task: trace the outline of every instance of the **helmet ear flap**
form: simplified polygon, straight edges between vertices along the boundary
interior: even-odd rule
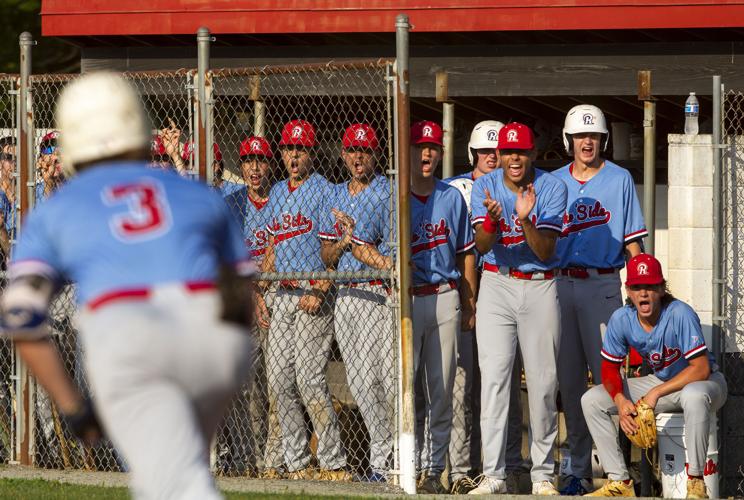
[[[470,166],[473,168],[475,168],[477,153],[475,149],[469,146],[468,151],[468,155]]]

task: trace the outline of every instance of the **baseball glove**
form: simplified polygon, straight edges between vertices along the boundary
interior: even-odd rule
[[[641,449],[653,448],[657,442],[657,431],[654,410],[641,398],[636,405],[636,414],[634,420],[639,429],[633,434],[626,434],[629,440],[636,446]]]

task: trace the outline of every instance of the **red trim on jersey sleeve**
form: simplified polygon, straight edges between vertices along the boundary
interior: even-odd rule
[[[690,350],[684,354],[684,357],[689,360],[698,356],[707,350],[707,346],[706,344],[702,344],[702,345],[696,347]]]
[[[485,216],[480,216],[471,220],[471,225],[473,226],[484,223],[484,222],[486,218]]]
[[[535,225],[536,229],[547,229],[561,233],[562,231],[562,226],[557,225],[549,222],[544,221]]]
[[[616,395],[622,392],[623,387],[620,372],[621,364],[611,362],[603,358],[601,365],[601,377],[602,383],[613,401]]]
[[[369,245],[374,246],[374,244],[361,239],[355,236],[352,236],[352,242],[353,242],[359,245]]]
[[[336,234],[332,233],[319,232],[317,236],[321,239],[330,240],[338,240],[338,236]]]
[[[602,349],[601,352],[601,356],[611,363],[622,363],[624,359],[624,356],[615,356]]]
[[[634,232],[627,235],[625,235],[624,240],[625,244],[633,241],[647,236],[648,232],[646,228]]]
[[[471,241],[461,248],[456,250],[456,254],[458,254],[466,252],[473,248],[475,246],[475,242],[476,241],[472,240]]]

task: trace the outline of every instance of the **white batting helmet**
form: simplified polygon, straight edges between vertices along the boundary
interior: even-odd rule
[[[471,133],[470,140],[468,144],[468,155],[471,166],[475,166],[475,159],[476,157],[475,150],[479,149],[494,148],[498,148],[498,132],[504,125],[501,121],[487,120],[476,124]]]
[[[572,142],[571,135],[579,133],[598,133],[603,135],[602,142],[602,151],[606,149],[608,143],[609,135],[604,114],[597,106],[582,104],[573,107],[566,116],[563,131],[563,140],[566,151],[570,154],[572,153]]]
[[[75,174],[75,164],[93,161],[148,147],[151,139],[147,118],[138,95],[132,86],[120,75],[110,72],[96,72],[83,76],[66,86],[58,101],[56,109],[56,119],[58,127],[62,132],[60,139],[63,160],[62,164],[67,175]]]

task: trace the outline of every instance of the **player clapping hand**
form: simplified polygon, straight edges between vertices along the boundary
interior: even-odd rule
[[[493,223],[497,223],[502,213],[502,208],[498,201],[492,199],[489,190],[485,188],[485,198],[483,202],[483,205],[486,209],[489,217]]]
[[[520,187],[517,196],[515,207],[515,211],[520,221],[524,221],[528,219],[536,203],[536,196],[534,184],[530,183],[526,187]]]

